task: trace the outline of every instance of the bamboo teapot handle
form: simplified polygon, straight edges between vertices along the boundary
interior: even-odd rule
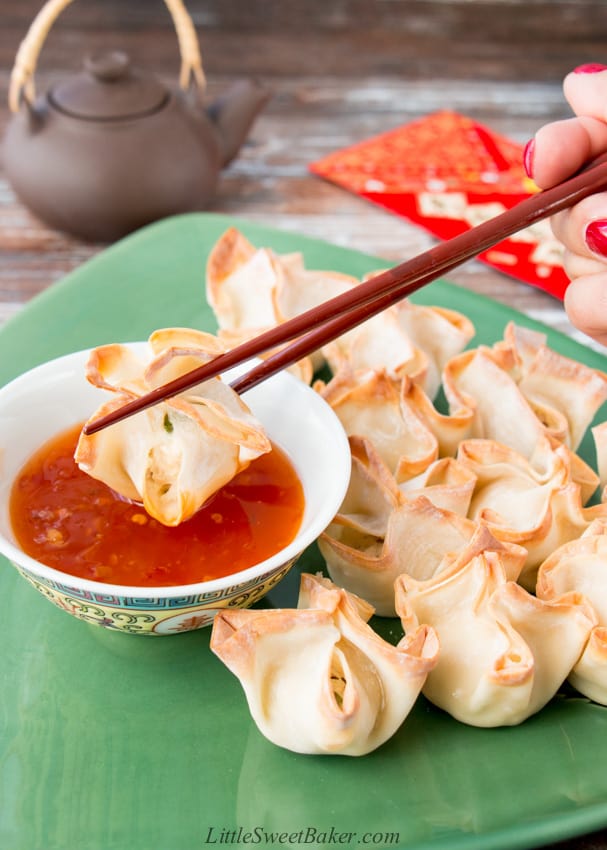
[[[9,107],[12,112],[18,112],[23,98],[33,104],[35,97],[35,89],[34,76],[41,49],[52,26],[60,14],[73,0],[48,0],[33,20],[25,37],[19,46],[11,74],[9,88]],[[207,84],[202,64],[198,40],[192,20],[184,5],[182,0],[164,0],[172,17],[178,41],[181,60],[179,84],[182,89],[187,89],[192,79],[202,92]]]

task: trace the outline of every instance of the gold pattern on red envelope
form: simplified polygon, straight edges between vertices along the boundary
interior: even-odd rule
[[[537,191],[535,184],[526,176],[522,161],[523,147],[467,117],[451,111],[441,111],[329,155],[309,166],[312,172],[421,225],[438,238],[448,239],[501,212]],[[541,222],[479,255],[479,259],[508,274],[562,298],[568,281],[562,266],[562,248],[553,236],[548,222]]]

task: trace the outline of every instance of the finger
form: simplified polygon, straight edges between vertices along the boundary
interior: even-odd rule
[[[527,149],[527,161],[531,160],[529,166],[534,182],[541,188],[545,189],[565,179],[575,173],[586,163],[607,149],[607,124],[594,117],[582,116],[548,124],[538,130],[532,144],[532,154]]]
[[[607,191],[590,196],[581,201],[573,207],[552,217],[551,222],[553,232],[555,236],[571,253],[590,258],[597,258],[607,262],[607,244],[605,251],[597,250],[597,244],[596,237],[591,244],[587,243],[588,233],[597,237],[601,234],[597,231],[598,223],[607,221]],[[592,231],[587,230],[592,225]]]
[[[566,76],[563,85],[565,96],[577,117],[543,126],[527,146],[525,153],[525,162],[529,173],[540,188],[548,188],[579,170],[584,163],[607,150],[607,66],[596,64],[581,66]]]
[[[607,122],[607,67],[598,65],[587,65],[575,70],[566,76],[563,83],[564,94],[576,115],[581,116],[591,117],[603,122]]]
[[[562,262],[565,272],[571,281],[575,280],[582,277],[587,277],[599,274],[605,274],[607,271],[605,262],[593,257],[582,256],[565,250],[563,254]]]
[[[565,293],[564,305],[572,324],[584,333],[601,343],[607,346],[607,272],[601,273],[578,278],[570,283]]]

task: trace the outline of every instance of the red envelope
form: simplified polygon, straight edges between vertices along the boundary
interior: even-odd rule
[[[535,184],[526,176],[523,166],[523,147],[465,116],[451,111],[441,111],[332,154],[310,165],[312,172],[420,225],[440,239],[448,239],[469,229],[480,221],[491,218],[537,191]],[[562,265],[563,248],[553,236],[549,222],[543,221],[501,242],[478,256],[480,260],[515,278],[540,288],[561,299],[569,282]]]

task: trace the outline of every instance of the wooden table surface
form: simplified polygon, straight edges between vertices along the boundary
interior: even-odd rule
[[[578,64],[607,60],[607,4],[600,0],[340,0],[190,0],[187,4],[199,34],[211,97],[238,76],[257,75],[274,93],[236,161],[224,171],[212,210],[361,250],[396,262],[430,247],[433,241],[423,230],[309,174],[307,164],[334,150],[440,109],[458,110],[523,143],[542,123],[570,115],[561,90],[561,78]],[[84,53],[106,47],[125,49],[136,63],[153,70],[172,83],[178,70],[177,44],[169,15],[160,0],[80,0],[64,11],[44,45],[36,78],[40,90],[81,66]],[[0,323],[17,313],[29,300],[103,249],[104,245],[84,243],[46,227],[17,200],[0,164]],[[452,282],[488,296],[574,336],[558,300],[472,260],[448,276]],[[8,123],[7,87],[16,49],[41,4],[35,0],[0,0],[0,137]],[[607,849],[607,830],[562,844],[568,850]]]

